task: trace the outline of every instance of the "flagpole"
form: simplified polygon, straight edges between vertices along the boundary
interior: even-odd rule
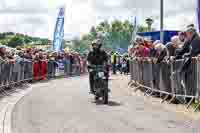
[[[134,41],[136,37],[137,33],[137,20],[135,15],[134,20],[133,26],[134,30],[133,28],[132,39],[132,41]]]
[[[163,44],[164,42],[164,33],[163,29],[164,25],[164,1],[162,0],[160,0],[160,40]]]
[[[200,32],[200,0],[197,0],[197,4],[195,5],[197,5],[196,10],[197,11],[196,16],[197,16],[196,19],[197,17],[197,22],[198,32]]]

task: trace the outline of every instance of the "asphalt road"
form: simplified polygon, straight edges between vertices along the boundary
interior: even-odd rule
[[[168,111],[159,106],[146,103],[142,97],[134,96],[129,96],[127,92],[127,79],[123,80],[122,76],[113,77],[110,84],[112,92],[110,95],[110,101],[108,105],[103,105],[101,102],[95,103],[93,96],[88,94],[88,79],[87,76],[78,77],[67,79],[60,79],[51,81],[47,83],[36,84],[31,93],[30,93],[18,102],[15,107],[12,114],[12,127],[13,133],[199,133],[198,126],[200,127],[200,123],[196,123],[186,117],[177,114],[177,113]]]

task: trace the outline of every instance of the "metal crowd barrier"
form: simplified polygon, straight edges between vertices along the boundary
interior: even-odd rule
[[[27,81],[32,79],[32,62],[25,60],[24,61],[13,63],[4,63],[0,64],[0,88],[3,87],[9,86],[9,85],[17,83],[24,81]]]
[[[25,82],[34,81],[46,80],[50,79],[55,78],[58,76],[70,76],[73,74],[77,76],[78,76],[81,74],[82,74],[80,70],[81,70],[81,66],[77,64],[73,65],[74,64],[71,65],[69,61],[61,60],[63,61],[55,61],[51,60],[47,61],[48,60],[36,61],[32,61],[24,59],[23,60],[13,63],[4,63],[0,64],[0,88],[1,92],[5,87],[9,87],[13,85]]]
[[[186,103],[187,98],[188,99],[190,100],[187,107],[189,107],[193,100],[199,98],[200,90],[200,59],[198,58],[193,58],[191,64],[185,72],[180,72],[180,70],[183,65],[184,60],[180,60],[176,61],[173,60],[168,62],[164,61],[158,64],[156,63],[155,62],[153,58],[135,58],[130,61],[130,63],[131,81],[139,87],[144,91],[145,91],[145,95],[148,94],[153,95],[151,94],[159,93],[159,96],[164,96],[164,100],[167,100],[171,95],[170,99],[169,103],[170,103],[175,99],[176,99],[184,103]],[[197,105],[200,106],[200,103]]]

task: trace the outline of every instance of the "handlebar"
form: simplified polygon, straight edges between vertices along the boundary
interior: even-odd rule
[[[107,73],[108,72],[109,72],[108,66],[102,65],[89,65],[88,68],[89,72],[90,70],[95,71],[103,71]]]
[[[99,68],[105,69],[108,67],[104,65],[88,65],[88,68],[91,69],[101,69]]]

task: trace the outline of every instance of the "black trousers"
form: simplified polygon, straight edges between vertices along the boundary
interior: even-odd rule
[[[95,73],[93,72],[89,72],[89,77],[90,91],[93,92],[94,90],[94,79]]]
[[[113,74],[116,74],[116,64],[113,63],[112,66]]]

